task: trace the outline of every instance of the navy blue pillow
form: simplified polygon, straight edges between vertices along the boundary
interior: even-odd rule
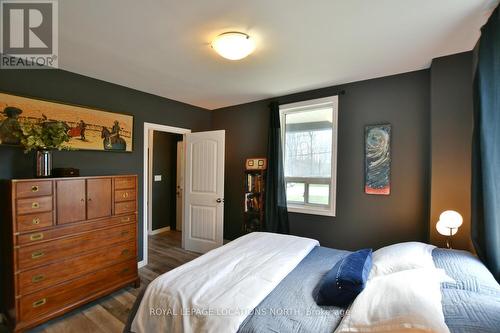
[[[333,305],[343,307],[348,306],[365,287],[372,265],[372,249],[363,249],[348,255],[336,263],[332,269],[327,273],[320,283],[317,300],[317,305]]]

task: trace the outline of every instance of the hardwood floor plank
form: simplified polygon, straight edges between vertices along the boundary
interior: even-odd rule
[[[107,333],[111,333],[123,331],[125,324],[126,323],[122,322],[115,317],[103,307],[99,304],[86,309],[82,312],[84,316],[95,324],[103,331]]]
[[[129,315],[131,309],[139,292],[158,276],[183,264],[198,257],[198,254],[181,249],[181,233],[174,231],[167,231],[167,232],[151,236],[149,236],[149,261],[148,265],[138,270],[141,281],[141,287],[137,289],[130,287],[125,288],[77,309],[61,317],[52,320],[29,331],[33,333],[121,333]]]
[[[32,331],[34,332],[55,333],[106,333],[100,327],[93,322],[88,318],[83,315],[83,311],[88,307],[83,307],[57,319],[55,319],[41,326],[43,330],[39,332],[38,328]]]

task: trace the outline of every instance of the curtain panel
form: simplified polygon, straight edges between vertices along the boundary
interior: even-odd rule
[[[480,258],[490,270],[497,280],[500,281],[500,7],[497,7],[487,23],[482,29],[482,33],[479,43],[478,61],[474,84],[474,133],[472,167],[472,239],[476,250]]]
[[[281,137],[281,129],[279,109],[279,103],[273,101],[270,105],[270,121],[268,139],[268,166],[266,182],[265,213],[265,230],[271,232],[289,234],[289,224],[287,207],[285,181],[283,162],[283,147]]]

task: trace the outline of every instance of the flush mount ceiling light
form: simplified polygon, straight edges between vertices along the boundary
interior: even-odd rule
[[[244,33],[238,32],[227,32],[219,35],[212,41],[211,46],[218,54],[227,59],[232,60],[239,60],[244,58],[253,52],[255,48],[255,44],[253,40],[250,36]]]

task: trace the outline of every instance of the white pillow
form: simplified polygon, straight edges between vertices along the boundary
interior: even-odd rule
[[[392,245],[381,248],[372,253],[372,268],[370,272],[369,279],[371,279],[378,276],[390,274],[404,270],[420,268],[435,268],[435,267],[432,257],[432,251],[436,246],[418,242],[406,242]]]
[[[440,282],[453,281],[442,269],[415,269],[407,270],[388,275],[378,277],[368,281],[366,288],[358,295],[346,313],[335,333],[358,332],[419,332],[450,333],[445,323],[441,302]]]

